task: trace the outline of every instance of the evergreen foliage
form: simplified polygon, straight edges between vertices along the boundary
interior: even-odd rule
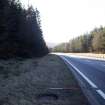
[[[102,27],[98,28],[96,28],[89,33],[82,35],[80,35],[80,36],[73,39],[66,43],[65,42],[65,46],[62,44],[57,45],[53,50],[54,51],[63,52],[67,51],[68,52],[72,52],[85,53],[90,52],[101,53],[105,53],[105,27],[100,26]]]
[[[18,56],[21,57],[35,57],[42,56],[48,53],[48,49],[45,43],[43,38],[43,34],[41,28],[41,23],[39,13],[40,12],[36,9],[35,11],[32,6],[27,9],[27,10],[22,7],[21,3],[17,0],[0,0],[0,57],[6,57],[6,58],[10,57],[14,57]]]

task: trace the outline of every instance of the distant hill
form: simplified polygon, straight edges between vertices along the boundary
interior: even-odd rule
[[[46,43],[48,47],[48,48],[52,48],[56,46],[57,45],[59,44],[57,43],[46,42]]]

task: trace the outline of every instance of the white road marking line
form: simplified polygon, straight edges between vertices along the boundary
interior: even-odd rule
[[[104,92],[100,90],[96,90],[98,94],[100,94],[105,100],[105,93]]]
[[[105,94],[102,90],[98,89],[98,87],[87,77],[81,72],[80,71],[80,70],[67,60],[65,57],[61,56],[60,57],[73,67],[85,80],[94,88],[97,88],[96,92],[104,99],[105,99]]]
[[[89,79],[81,72],[80,72],[78,68],[77,68],[72,64],[64,57],[62,57],[65,61],[71,65],[82,77],[94,88],[99,88]]]

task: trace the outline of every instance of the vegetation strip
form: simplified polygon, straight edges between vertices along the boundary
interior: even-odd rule
[[[83,94],[78,84],[74,78],[72,74],[68,69],[64,63],[58,56],[50,54],[42,58],[36,58],[38,59],[33,58],[20,60],[14,59],[4,60],[0,60],[0,66],[2,66],[1,70],[3,71],[4,70],[5,72],[0,73],[0,103],[3,105],[14,105],[18,104],[21,105],[25,104],[30,105],[42,105],[47,103],[51,105],[89,105],[88,101],[87,100]]]

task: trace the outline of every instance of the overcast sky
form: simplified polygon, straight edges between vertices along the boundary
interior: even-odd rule
[[[83,34],[90,31],[96,27],[103,26],[105,26],[105,0],[29,0],[31,5],[35,8],[37,7],[40,12],[42,22],[42,26],[44,38],[47,42],[57,43],[69,41],[70,39],[82,34]],[[24,4],[25,5],[27,5],[28,1],[28,0],[21,0]]]

